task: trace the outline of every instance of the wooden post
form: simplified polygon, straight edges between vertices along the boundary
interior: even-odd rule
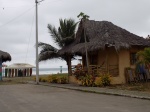
[[[88,75],[89,73],[89,69],[88,56],[87,46],[86,33],[85,28],[84,30],[84,34],[85,46],[86,58],[87,71]]]
[[[72,75],[71,64],[71,56],[69,55],[68,54],[67,59],[68,71],[68,83],[69,81],[69,75]]]
[[[32,76],[32,68],[30,68],[30,76]]]

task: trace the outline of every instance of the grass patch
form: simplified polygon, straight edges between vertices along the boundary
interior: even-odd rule
[[[67,77],[68,75],[68,73],[64,73],[60,74],[52,74],[58,77]]]
[[[3,78],[3,81],[0,81],[0,85],[6,85],[17,84],[21,84],[22,83],[23,84],[28,82],[29,81],[33,81],[35,76],[30,76],[32,77],[19,77],[7,78]]]
[[[5,85],[18,84],[24,84],[28,82],[29,81],[35,81],[36,76],[33,76],[29,77],[15,77],[11,78],[13,77],[9,78],[3,78],[3,81],[0,81],[0,85]],[[62,73],[64,74],[53,74],[52,76],[55,76],[60,78],[63,77],[67,77],[68,74],[66,73]],[[41,78],[47,80],[48,76],[49,76],[51,75],[39,75],[39,80]]]

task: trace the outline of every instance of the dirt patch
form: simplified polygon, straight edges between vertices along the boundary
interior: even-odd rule
[[[128,84],[118,85],[114,85],[106,88],[116,89],[127,90],[135,91],[139,91],[150,92],[150,82],[144,82],[146,83],[139,82],[141,83],[134,83]]]

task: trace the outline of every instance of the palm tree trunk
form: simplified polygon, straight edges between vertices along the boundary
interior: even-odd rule
[[[68,72],[69,75],[72,75],[71,64],[71,56],[69,54],[67,57],[67,60]]]
[[[71,64],[71,56],[69,55],[67,56],[67,60],[68,72],[68,83],[69,81],[69,76],[72,75]]]

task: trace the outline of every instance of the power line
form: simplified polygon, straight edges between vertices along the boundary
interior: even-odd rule
[[[34,15],[33,18],[31,27],[31,31],[30,32],[28,44],[26,53],[25,62],[26,64],[26,61],[28,53],[29,46],[31,37],[33,27],[34,19]]]
[[[23,7],[32,6],[34,5],[22,5],[18,6],[13,6],[15,7],[11,6],[12,7],[6,6],[0,6],[0,8],[14,8]]]
[[[34,6],[24,12],[18,16],[12,19],[6,23],[5,23],[2,25],[0,27],[1,28],[7,25],[17,19],[21,17],[28,12],[36,6]]]

